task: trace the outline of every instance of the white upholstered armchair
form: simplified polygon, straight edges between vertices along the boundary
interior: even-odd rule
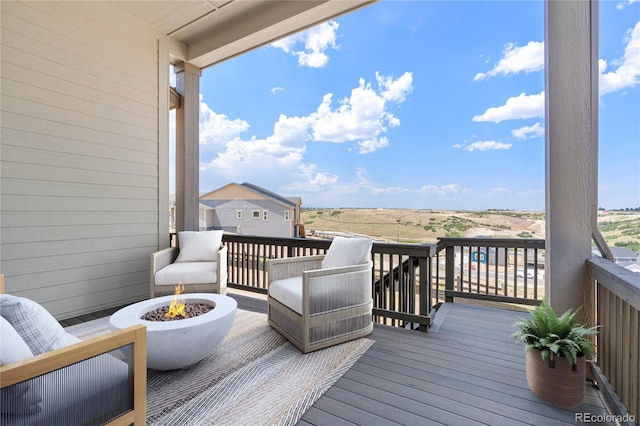
[[[373,330],[372,313],[372,263],[370,259],[372,240],[364,238],[354,238],[336,237],[325,255],[307,256],[269,260],[268,318],[269,324],[303,352],[306,353],[367,335]]]
[[[182,231],[178,233],[179,248],[171,247],[151,254],[150,275],[150,297],[155,297],[174,293],[175,286],[181,283],[184,287],[184,292],[190,293],[197,292],[206,292],[226,294],[227,284],[227,247],[222,245],[222,239],[223,231]]]

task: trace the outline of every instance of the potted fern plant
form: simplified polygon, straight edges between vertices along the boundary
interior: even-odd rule
[[[591,337],[597,333],[597,327],[587,327],[583,325],[576,324],[575,318],[579,310],[569,310],[558,317],[544,298],[540,305],[531,311],[531,319],[520,318],[514,325],[520,329],[511,337],[526,344],[526,372],[527,382],[530,388],[539,398],[553,405],[566,408],[575,407],[581,404],[585,396],[586,366],[586,359],[595,356],[595,349]]]

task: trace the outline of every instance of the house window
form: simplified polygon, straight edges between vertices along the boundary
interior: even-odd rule
[[[243,215],[242,214],[242,210],[237,210],[236,213],[236,218],[239,220],[241,220]]]
[[[289,220],[290,222],[290,211],[288,210],[284,210],[284,215],[283,213],[284,221],[288,222]]]
[[[268,221],[268,210],[263,210],[263,211],[262,214],[263,212],[262,218],[263,216],[263,221]]]
[[[252,210],[252,219],[257,220],[261,219],[260,218],[260,210]]]

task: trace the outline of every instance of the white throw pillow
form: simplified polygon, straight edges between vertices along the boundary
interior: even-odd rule
[[[187,262],[210,261],[215,261],[217,253],[221,245],[223,233],[222,229],[212,231],[181,231],[178,233],[179,249],[179,254],[175,262]]]
[[[36,413],[40,411],[42,407],[42,398],[40,390],[31,386],[29,382],[22,382],[3,388],[0,392],[0,412],[8,414],[27,414]],[[0,365],[4,365],[22,361],[32,357],[33,355],[27,344],[13,327],[4,317],[0,317]]]
[[[0,365],[4,365],[22,361],[33,356],[32,352],[24,341],[11,325],[4,317],[0,317]]]
[[[57,349],[66,345],[66,334],[63,328],[53,316],[43,307],[37,303],[29,299],[6,294],[0,294],[0,313],[11,325],[24,341],[34,355],[39,355],[46,352]]]
[[[332,242],[323,260],[322,265],[322,269],[337,267],[359,265],[365,263],[369,260],[372,247],[372,240],[368,238],[353,237],[349,238],[345,237],[335,237]]]

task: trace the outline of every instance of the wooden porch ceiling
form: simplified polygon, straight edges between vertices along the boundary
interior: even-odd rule
[[[174,61],[182,60],[202,69],[235,56],[372,3],[377,0],[307,0],[303,1],[269,0],[199,0],[195,1],[147,1],[135,2],[111,1],[110,3],[135,17],[160,33],[177,42],[174,50]]]

